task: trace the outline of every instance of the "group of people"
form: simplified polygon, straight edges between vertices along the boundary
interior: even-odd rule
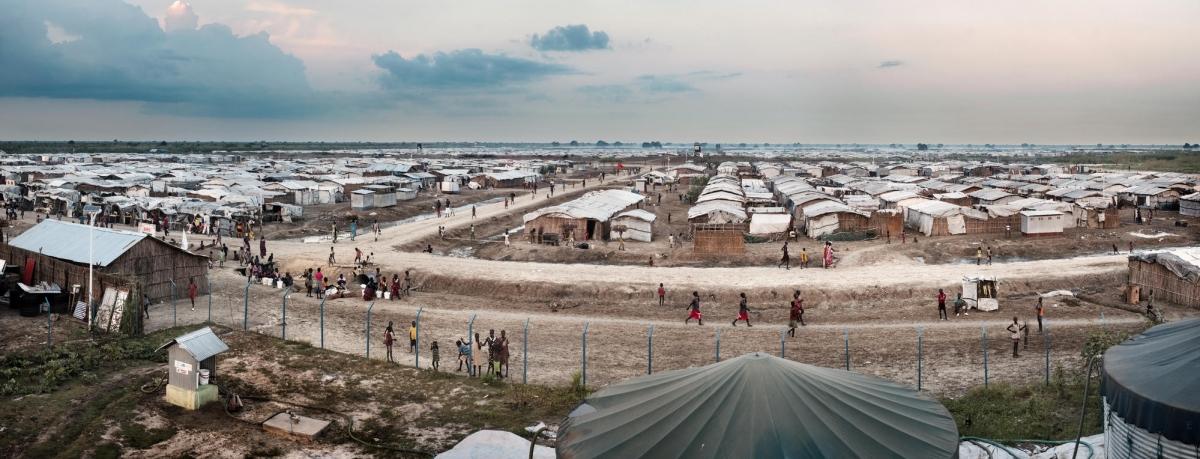
[[[460,338],[454,342],[458,353],[458,366],[456,371],[461,372],[465,367],[469,376],[478,377],[487,374],[494,375],[498,378],[505,378],[509,377],[510,344],[505,330],[501,330],[498,337],[492,328],[486,338],[481,338],[480,333],[476,333],[468,339]],[[394,362],[393,347],[396,340],[393,322],[389,321],[383,340],[386,350],[387,362]],[[431,368],[436,371],[440,371],[440,347],[437,340],[430,341]],[[409,326],[409,353],[415,353],[418,345],[418,332],[417,323],[414,319]]]
[[[493,329],[488,332],[488,337],[481,339],[479,332],[474,334],[473,342],[470,338],[466,340],[459,338],[455,343],[458,349],[458,371],[462,371],[465,364],[469,376],[479,377],[485,374],[494,375],[498,378],[507,378],[509,373],[509,342],[505,330],[501,330],[498,338]],[[436,347],[436,341],[432,344]]]
[[[313,297],[315,292],[316,298],[345,298],[347,293],[350,292],[349,283],[354,282],[362,286],[362,300],[367,301],[372,301],[380,297],[385,297],[395,301],[411,294],[412,286],[412,276],[410,270],[405,270],[402,279],[398,273],[394,273],[390,279],[377,267],[373,273],[365,270],[360,272],[358,268],[354,268],[348,280],[344,273],[339,272],[335,280],[329,275],[322,271],[321,267],[307,269],[302,275],[304,282],[306,296]]]
[[[804,301],[799,290],[795,290],[792,299],[789,303],[789,327],[786,333],[794,338],[797,325],[806,326],[804,319]],[[761,311],[753,311],[749,306],[748,298],[745,292],[739,293],[738,313],[730,325],[736,327],[739,322],[744,322],[746,326],[751,327],[750,313],[754,312],[756,316],[761,314]],[[698,325],[703,325],[703,314],[701,310],[701,298],[698,291],[693,291],[687,308],[689,312],[683,323],[688,324],[692,319],[696,320]],[[665,303],[666,291],[664,285],[660,283],[657,291],[658,305],[662,307]]]
[[[834,267],[834,249],[831,241],[826,241],[821,255],[822,267],[826,269]],[[783,267],[790,270],[791,261],[791,257],[789,249],[789,242],[785,241],[781,249],[782,255],[777,267]],[[798,266],[802,269],[807,268],[810,261],[809,254],[803,246],[799,256],[799,261]]]

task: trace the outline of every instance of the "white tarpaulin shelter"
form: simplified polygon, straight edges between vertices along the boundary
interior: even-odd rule
[[[615,216],[612,221],[613,224],[610,233],[610,239],[616,240],[621,239],[643,242],[652,242],[652,224],[656,219],[656,215],[643,209],[633,209],[621,213]],[[623,234],[615,229],[622,224],[625,228]]]
[[[577,199],[560,204],[539,209],[524,215],[524,221],[528,222],[543,215],[558,214],[565,218],[580,219],[588,219],[600,221],[608,221],[613,215],[629,206],[640,202],[644,199],[642,195],[623,190],[605,190],[590,192]]]
[[[1194,217],[1200,216],[1200,193],[1195,193],[1180,197],[1179,208],[1180,215]]]
[[[792,218],[790,214],[784,213],[755,213],[751,215],[749,233],[753,235],[761,235],[785,233],[790,229]]]
[[[466,437],[451,449],[437,455],[434,459],[482,459],[505,458],[528,458],[530,442],[524,438],[510,432],[491,430],[481,430]],[[553,448],[538,445],[534,447],[533,455],[534,459],[555,459],[556,455]]]
[[[954,204],[941,201],[928,200],[925,200],[911,204],[907,207],[905,219],[905,225],[916,229],[926,236],[932,236],[935,221],[939,219],[946,219],[953,216],[962,214],[963,207]]]

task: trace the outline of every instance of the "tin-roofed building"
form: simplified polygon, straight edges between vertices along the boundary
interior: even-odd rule
[[[207,257],[189,252],[143,233],[93,227],[90,232],[88,226],[54,220],[45,220],[20,235],[10,240],[6,251],[9,262],[25,264],[31,259],[35,265],[32,282],[47,281],[67,287],[77,284],[87,287],[89,251],[89,232],[92,240],[91,260],[95,268],[94,297],[97,301],[106,287],[128,288],[140,284],[139,290],[152,301],[170,300],[174,281],[175,294],[180,298],[185,295],[189,279],[194,279],[202,294],[207,294]]]

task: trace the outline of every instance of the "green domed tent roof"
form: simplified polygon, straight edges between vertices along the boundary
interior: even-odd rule
[[[951,458],[957,456],[958,434],[954,419],[940,403],[909,388],[871,376],[799,363],[756,352],[703,367],[661,373],[625,381],[596,392],[570,414],[559,431],[556,453],[560,458],[618,457],[623,458],[753,458],[896,457]]]
[[[1200,317],[1158,325],[1107,350],[1103,357],[1103,372],[1101,392],[1114,413],[1129,423],[1171,440],[1200,446]]]

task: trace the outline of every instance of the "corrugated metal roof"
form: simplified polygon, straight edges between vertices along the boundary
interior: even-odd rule
[[[177,344],[199,362],[215,355],[229,350],[228,346],[221,340],[217,337],[210,327],[205,327],[175,338],[159,347],[158,351],[165,349],[173,344]]]
[[[9,241],[10,245],[34,252],[40,252],[45,255],[78,263],[88,264],[89,258],[89,226],[54,220],[45,220]],[[96,266],[107,266],[147,236],[147,234],[96,227],[92,231],[92,260]]]

